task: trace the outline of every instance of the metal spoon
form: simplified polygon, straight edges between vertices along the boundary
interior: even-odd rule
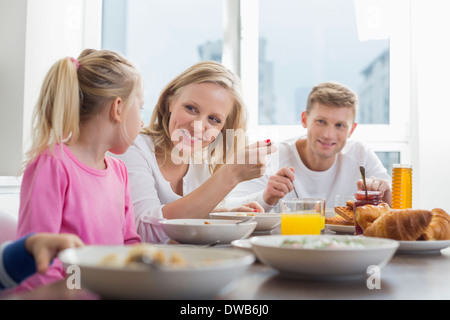
[[[203,247],[211,247],[215,246],[220,243],[220,240],[217,240],[215,241],[202,246]]]
[[[292,180],[293,188],[294,193],[295,191],[296,198],[299,198],[298,194],[295,188],[294,182]],[[290,167],[288,166],[284,166],[288,168]]]
[[[295,188],[295,186],[293,183],[293,189],[295,193],[297,199],[298,198],[299,198],[298,194]]]
[[[253,216],[251,216],[246,218],[242,220],[240,220],[240,221],[236,223],[236,225],[246,222],[253,219]]]
[[[147,266],[152,269],[159,270],[163,269],[163,267],[161,263],[153,259],[150,255],[142,254],[138,256],[136,256],[133,260],[133,261],[141,263]]]
[[[365,168],[362,166],[360,166],[360,170],[362,179],[363,181],[365,192],[366,199],[368,198],[368,194],[367,189],[365,175]]]

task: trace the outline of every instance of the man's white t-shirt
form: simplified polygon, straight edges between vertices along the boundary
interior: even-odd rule
[[[302,161],[299,155],[295,144],[298,139],[297,137],[279,143],[278,147],[278,151],[271,155],[267,167],[266,173],[263,177],[240,183],[226,198],[226,206],[233,207],[235,203],[247,203],[251,201],[257,201],[263,206],[266,211],[277,210],[277,205],[271,206],[265,203],[262,196],[263,192],[267,185],[269,177],[277,172],[281,167],[286,166],[293,167],[295,171],[295,179],[293,182],[295,188],[300,198],[324,198],[328,209],[334,208],[335,200],[335,195],[353,195],[357,190],[357,181],[361,179],[360,166],[364,166],[367,178],[374,177],[391,181],[391,177],[388,175],[387,171],[375,153],[361,142],[356,140],[349,139],[341,152],[337,154],[336,160],[328,170],[324,171],[313,171],[307,168]],[[282,199],[291,199],[296,197],[293,190]]]

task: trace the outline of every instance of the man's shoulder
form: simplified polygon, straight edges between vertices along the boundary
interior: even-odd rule
[[[348,139],[345,146],[342,150],[341,153],[346,154],[350,154],[355,152],[359,153],[361,152],[365,152],[370,149],[369,148],[365,143],[359,140],[353,139]]]
[[[282,141],[278,144],[278,152],[280,157],[280,161],[287,162],[285,161],[289,162],[289,159],[296,156],[297,151],[296,146],[296,141],[301,138],[297,137],[293,137]]]

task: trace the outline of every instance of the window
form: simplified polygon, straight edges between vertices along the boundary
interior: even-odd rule
[[[280,140],[301,135],[307,132],[300,125],[300,115],[305,108],[307,96],[314,85],[324,81],[337,81],[346,85],[358,94],[360,102],[357,118],[358,126],[352,137],[367,142],[379,155],[388,170],[393,162],[410,162],[410,129],[409,124],[411,115],[410,4],[409,0],[390,1],[384,0],[248,0],[241,2],[242,31],[244,35],[242,43],[242,66],[249,65],[242,73],[252,117],[250,121],[252,140],[267,137]],[[253,87],[250,82],[258,79],[259,86]],[[258,64],[253,63],[258,56]]]
[[[157,101],[159,94],[164,87],[168,83],[177,75],[193,64],[203,60],[215,60],[221,63],[223,30],[222,21],[222,0],[192,0],[188,1],[170,0],[103,0],[103,36],[102,47],[120,52],[133,62],[142,74],[145,87],[145,104],[143,112],[143,119],[145,123],[149,122],[153,108]]]
[[[386,168],[389,175],[392,176],[392,165],[397,163],[401,163],[400,158],[400,152],[376,152],[377,156],[379,157],[385,168]]]
[[[385,0],[202,0],[184,1],[180,0],[104,0],[103,47],[116,50],[123,53],[136,64],[143,76],[146,89],[143,119],[148,122],[159,93],[172,78],[189,66],[201,60],[214,60],[224,63],[241,76],[249,112],[249,137],[251,141],[268,138],[276,141],[303,134],[304,130],[300,125],[300,115],[306,104],[306,99],[312,87],[319,82],[333,80],[346,85],[359,94],[358,128],[352,136],[368,142],[379,155],[387,168],[394,162],[410,162],[410,87],[411,83],[410,42],[410,0],[389,1]],[[227,59],[231,47],[231,64]],[[395,17],[395,23],[390,24],[391,17]]]
[[[259,112],[259,124],[300,124],[300,113],[305,110],[307,96],[313,86],[323,81],[337,81],[347,86],[358,94],[361,100],[358,118],[358,123],[389,124],[389,39],[370,36],[358,32],[357,7],[353,0],[327,0],[323,1],[309,0],[298,1],[292,0],[259,0],[259,73],[260,77]],[[373,12],[367,18],[374,20],[373,26],[381,28],[382,11],[369,7],[366,9]],[[361,25],[365,25],[369,22],[365,21]]]

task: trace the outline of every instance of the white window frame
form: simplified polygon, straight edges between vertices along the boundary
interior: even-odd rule
[[[412,72],[411,47],[411,0],[397,0],[391,2],[395,11],[394,16],[395,20],[391,27],[390,42],[390,122],[386,125],[359,124],[352,137],[366,142],[376,152],[400,152],[400,162],[411,162],[411,140],[412,130],[410,125],[412,113],[411,106],[415,103],[411,88],[415,76]],[[234,11],[228,10],[225,5],[224,25],[231,25],[226,19],[233,21],[239,20],[240,26],[240,46],[233,45],[240,53],[238,62],[240,66],[239,71],[243,84],[245,97],[249,113],[248,130],[249,140],[254,141],[268,138],[277,141],[305,134],[306,130],[299,125],[261,125],[257,122],[259,118],[258,93],[258,76],[259,0],[231,0],[234,4]],[[224,36],[224,48],[228,39]],[[239,4],[239,13],[235,8]],[[232,16],[237,14],[241,16]]]

